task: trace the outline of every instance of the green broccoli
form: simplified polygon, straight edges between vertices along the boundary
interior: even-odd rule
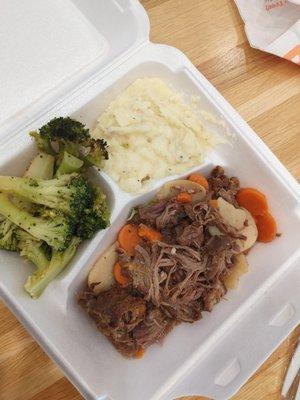
[[[101,229],[105,229],[109,224],[109,220],[110,214],[105,194],[97,187],[93,187],[93,203],[91,207],[84,210],[80,220],[77,224],[76,229],[76,233],[80,238],[85,239],[90,239],[97,231]]]
[[[54,167],[55,159],[52,155],[47,154],[43,152],[40,152],[33,158],[24,175],[26,177],[41,179],[52,179]]]
[[[106,149],[107,145],[107,143],[102,139],[90,139],[88,146],[90,150],[87,155],[83,157],[83,161],[84,161],[86,166],[95,166],[98,168],[102,168],[103,166],[103,159],[108,159],[108,153]]]
[[[17,245],[18,241],[16,236],[16,232],[17,226],[14,224],[9,220],[4,217],[0,216],[1,220],[0,221],[0,249],[2,249],[10,251],[17,251]]]
[[[84,162],[84,166],[88,167],[94,165],[101,169],[104,159],[108,159],[107,144],[103,139],[95,139],[91,138],[89,131],[82,123],[69,117],[60,117],[53,119],[48,123],[43,126],[37,131],[31,132],[30,135],[34,138],[39,149],[48,153],[56,156],[56,168],[58,168],[63,159],[63,153],[66,151],[73,156],[79,158]]]
[[[79,237],[73,237],[68,247],[63,251],[54,251],[51,259],[48,265],[44,268],[39,268],[30,276],[28,278],[25,284],[25,288],[32,298],[38,298],[49,283],[66,267],[75,254],[80,241]]]
[[[56,176],[58,177],[65,174],[71,174],[69,173],[79,172],[82,167],[84,163],[82,160],[70,154],[66,151],[65,152],[64,150],[62,159],[56,172]]]
[[[22,229],[17,228],[16,232],[16,236],[18,241],[18,250],[21,256],[25,257],[28,260],[35,264],[38,268],[42,269],[46,268],[49,264],[49,257],[50,253],[49,248],[42,240],[37,239],[27,232]]]
[[[36,144],[39,150],[53,156],[57,155],[53,148],[51,144],[51,141],[47,138],[42,137],[39,133],[38,131],[32,131],[28,133],[30,134],[30,136],[34,138]]]
[[[75,174],[67,174],[60,177],[49,180],[43,180],[24,177],[12,177],[0,176],[0,190],[12,193],[34,203],[45,205],[47,207],[61,211],[66,214],[75,219],[79,217],[83,210],[91,204],[92,198],[92,192],[86,180],[81,175]]]
[[[70,240],[74,230],[74,224],[69,218],[57,212],[53,218],[48,218],[36,217],[24,210],[18,208],[12,203],[6,194],[0,192],[0,214],[7,218],[16,225],[23,229],[38,239],[46,242],[50,246],[57,250],[64,250],[67,246]]]

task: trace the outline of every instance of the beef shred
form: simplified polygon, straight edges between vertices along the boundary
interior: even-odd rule
[[[223,220],[217,209],[211,208],[210,199],[221,197],[236,206],[235,196],[239,188],[239,181],[236,177],[228,178],[221,167],[216,166],[208,179],[210,191],[204,200],[197,203],[178,203],[175,197],[167,200],[157,201],[138,207],[130,223],[137,225],[145,224],[161,232],[162,240],[152,242],[143,239],[135,248],[135,256],[130,256],[123,250],[119,248],[119,262],[129,283],[125,288],[116,284],[108,290],[97,295],[88,287],[79,295],[79,302],[96,322],[99,329],[124,356],[133,357],[139,349],[143,349],[156,342],[161,342],[174,326],[182,322],[193,322],[199,320],[203,311],[211,311],[226,293],[222,278],[232,266],[234,256],[240,252],[237,239],[246,239]],[[216,227],[222,234],[212,236],[209,227]]]
[[[224,169],[220,166],[216,166],[212,171],[210,176],[208,179],[209,186],[212,194],[212,198],[215,199],[221,197],[228,202],[236,206],[238,205],[236,201],[236,195],[240,187],[239,181],[237,177],[230,177],[230,178],[225,175]]]

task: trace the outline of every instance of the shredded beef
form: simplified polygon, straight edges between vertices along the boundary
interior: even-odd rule
[[[139,348],[140,347],[145,348],[154,343],[158,343],[162,341],[165,336],[169,333],[176,324],[175,320],[166,316],[159,308],[154,308],[150,310],[143,322],[134,328],[132,335],[133,339]]]
[[[129,357],[135,356],[136,353],[141,347],[145,348],[156,342],[161,342],[174,326],[176,321],[168,317],[159,309],[154,307],[147,312],[146,301],[138,297],[134,297],[130,295],[126,289],[115,286],[110,289],[97,295],[89,288],[82,292],[79,298],[79,302],[83,307],[96,322],[98,328],[124,356]]]
[[[177,238],[178,243],[182,245],[191,246],[195,247],[200,249],[201,246],[204,238],[203,231],[203,226],[199,224],[195,223],[193,223],[193,224],[185,226],[182,232]]]
[[[223,167],[217,166],[212,170],[211,175],[208,179],[209,186],[211,194],[213,199],[218,199],[216,198],[221,197],[228,202],[237,206],[236,198],[235,197],[240,187],[238,177],[233,177],[229,178],[225,175]]]
[[[174,202],[168,202],[163,212],[158,217],[157,216],[155,221],[156,225],[156,229],[160,231],[163,227],[169,224],[172,225],[176,225],[180,221],[182,213],[182,208],[183,208],[182,204]]]
[[[203,297],[204,306],[204,310],[207,311],[211,312],[215,304],[217,304],[226,293],[226,288],[224,284],[220,281],[219,281],[217,285],[213,288],[212,289],[208,289]]]
[[[246,239],[222,218],[217,209],[211,207],[209,199],[221,197],[236,206],[235,196],[239,188],[239,181],[235,177],[227,178],[222,167],[214,168],[209,179],[210,191],[205,199],[196,203],[179,203],[175,197],[166,200],[158,201],[136,208],[136,213],[129,222],[136,225],[145,224],[160,232],[162,236],[161,241],[150,241],[143,238],[135,248],[134,255],[130,256],[123,249],[118,249],[118,259],[128,283],[126,287],[116,286],[95,296],[91,286],[81,293],[79,301],[96,322],[98,327],[121,353],[129,357],[134,356],[139,349],[161,341],[176,324],[183,322],[193,322],[200,319],[203,311],[211,311],[226,293],[226,289],[222,281],[222,276],[228,272],[232,265],[235,257],[240,251],[237,239]]]
[[[132,222],[136,223],[137,224],[143,223],[152,227],[155,222],[156,218],[158,218],[162,214],[166,207],[166,205],[169,203],[165,200],[161,200],[163,201],[156,202],[149,205],[143,206],[138,208],[138,210],[137,214],[133,217]]]
[[[143,320],[146,312],[146,303],[142,298],[134,297],[125,289],[115,286],[108,290],[103,292],[98,295],[92,295],[93,292],[88,289],[81,295],[79,301],[86,309],[90,315],[94,318],[101,329],[105,334],[112,335],[115,339],[129,332],[135,326]]]

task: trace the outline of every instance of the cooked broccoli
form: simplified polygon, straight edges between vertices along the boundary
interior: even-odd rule
[[[24,175],[25,177],[30,178],[47,179],[51,179],[53,176],[54,161],[55,161],[54,157],[45,153],[41,152],[35,156],[31,162]],[[11,197],[12,202],[18,207],[26,211],[30,212],[32,207],[32,202],[28,201],[21,197],[15,195]]]
[[[100,188],[94,186],[93,191],[93,203],[91,207],[84,210],[80,220],[77,225],[76,229],[76,233],[80,238],[84,239],[88,239],[92,237],[97,231],[101,229],[105,229],[109,224],[109,219],[110,215],[108,205],[106,199],[106,195],[102,192]]]
[[[79,172],[84,163],[82,160],[70,154],[66,151],[65,152],[64,150],[62,159],[56,172],[56,176],[58,177],[65,174],[71,174],[69,173]]]
[[[48,265],[44,268],[39,268],[30,276],[28,278],[25,284],[25,288],[28,293],[34,298],[39,297],[48,284],[66,267],[74,255],[80,242],[80,239],[76,237],[73,237],[68,247],[63,251],[54,251],[51,259]]]
[[[41,137],[49,139],[51,141],[59,140],[66,141],[70,141],[74,143],[85,143],[90,137],[89,130],[80,122],[73,119],[69,117],[58,117],[51,120],[46,124],[42,126],[39,130]]]
[[[90,139],[88,146],[90,149],[89,153],[84,157],[83,158],[84,163],[85,161],[86,166],[95,166],[99,168],[103,168],[103,160],[109,158],[107,150],[107,142],[103,139]]]
[[[10,251],[16,251],[17,249],[17,245],[18,241],[16,235],[16,230],[17,228],[15,224],[14,224],[9,220],[4,217],[0,216],[0,249],[2,249]]]
[[[41,136],[38,131],[32,131],[28,134],[33,137],[39,150],[43,151],[44,152],[53,156],[55,156],[56,153],[53,148],[51,144],[51,142],[48,138],[44,137]]]
[[[63,154],[65,150],[70,154],[82,160],[87,167],[93,165],[101,168],[104,159],[108,159],[107,145],[105,141],[101,139],[95,139],[91,138],[89,131],[82,123],[68,117],[60,117],[52,119],[52,120],[37,131],[31,132],[30,135],[34,138],[39,149],[57,157],[56,167],[58,168],[63,159]]]
[[[17,228],[16,232],[16,236],[18,240],[18,250],[21,256],[25,257],[25,258],[33,263],[39,268],[44,269],[49,265],[49,254],[51,250],[47,245],[45,247],[45,242],[41,241],[42,240],[37,239],[27,232],[22,229]]]
[[[48,218],[36,217],[24,210],[20,209],[13,204],[5,193],[0,193],[0,213],[16,225],[23,229],[38,239],[44,241],[55,249],[58,250],[63,250],[67,247],[74,230],[73,222],[67,217],[59,213],[56,213],[54,218]]]
[[[0,190],[12,193],[21,197],[34,203],[41,204],[54,209],[59,210],[75,219],[79,217],[83,210],[91,204],[92,196],[92,192],[86,180],[81,175],[75,174],[67,174],[60,177],[49,180],[43,180],[24,177],[12,177],[0,176]]]
[[[28,177],[40,179],[51,179],[53,176],[54,165],[55,159],[52,155],[47,154],[43,152],[39,152],[33,159],[27,169],[24,175],[26,177]]]

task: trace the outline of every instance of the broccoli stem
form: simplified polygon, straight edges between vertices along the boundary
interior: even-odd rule
[[[29,213],[16,207],[9,199],[7,195],[0,192],[0,214],[1,214],[15,224],[38,239],[42,240],[57,250],[61,250],[65,248],[69,242],[72,231],[72,227],[69,221],[65,218],[60,216],[55,216],[52,220],[33,216]]]
[[[32,178],[43,179],[47,180],[53,178],[53,173],[55,158],[48,154],[41,152],[34,157],[24,175],[24,177]],[[11,199],[14,204],[18,207],[24,210],[29,212],[31,210],[32,202],[28,201],[21,197],[13,196]]]
[[[40,245],[40,246],[31,246],[33,247],[27,250],[22,250],[20,251],[20,255],[24,257],[37,266],[37,268],[41,268],[42,269],[46,268],[49,264],[49,260],[47,258],[45,254]]]
[[[52,155],[44,153],[45,152],[40,152],[34,157],[24,175],[26,177],[40,179],[49,180],[47,179],[52,179],[53,175],[54,165],[55,159]]]
[[[68,264],[75,254],[80,241],[79,237],[73,237],[69,245],[66,250],[54,252],[50,261],[49,265],[45,268],[41,269],[37,269],[31,276],[29,276],[25,284],[25,288],[32,298],[38,298],[46,287]]]
[[[83,161],[76,157],[70,154],[66,151],[64,151],[63,156],[55,175],[56,177],[60,177],[61,175],[68,174],[76,172],[79,172],[84,163]]]
[[[18,239],[18,250],[20,251],[20,255],[24,257],[31,262],[37,266],[37,268],[42,269],[46,268],[49,264],[49,261],[43,249],[43,242],[37,239],[30,234],[23,230],[17,227],[16,235]]]

